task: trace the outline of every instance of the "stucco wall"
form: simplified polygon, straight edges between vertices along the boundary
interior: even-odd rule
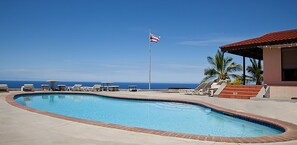
[[[297,86],[271,86],[270,89],[270,98],[274,99],[285,100],[290,100],[292,97],[297,98]]]
[[[281,49],[279,48],[263,48],[263,52],[264,78],[264,83],[269,85],[272,86],[297,86],[297,81],[282,81],[282,75],[281,77],[282,72],[281,61]]]
[[[264,78],[264,83],[269,85],[270,87],[270,98],[275,99],[287,100],[292,98],[293,97],[297,97],[297,81],[282,81],[282,77],[281,56],[281,49],[279,48],[263,48]]]

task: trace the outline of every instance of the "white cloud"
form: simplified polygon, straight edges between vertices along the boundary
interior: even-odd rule
[[[238,37],[219,37],[215,38],[206,39],[194,40],[188,40],[179,42],[180,45],[197,46],[215,46],[222,45],[235,42],[241,41],[246,39],[248,38]]]
[[[69,70],[61,69],[31,69],[33,68],[27,69],[20,68],[18,69],[3,69],[0,71],[0,75],[2,80],[47,80],[51,79],[66,80],[79,80],[77,81],[84,80],[89,80],[94,79],[92,80],[97,80],[99,79],[95,74],[87,72],[78,72]]]
[[[168,69],[182,69],[182,70],[186,69],[186,70],[190,69],[190,70],[194,69],[198,70],[196,69],[200,69],[206,67],[202,65],[187,64],[177,64],[173,63],[175,64],[157,64],[158,66]]]
[[[121,82],[147,82],[148,78],[148,68],[147,64],[120,64],[122,65],[114,64],[97,64],[96,67],[80,66],[78,69],[74,68],[56,68],[52,69],[48,68],[27,68],[5,69],[0,69],[0,80],[30,80],[34,81],[39,80],[48,80],[53,79],[63,81],[97,81],[102,82],[106,81]],[[152,80],[155,82],[178,82],[182,83],[193,82],[197,83],[202,79],[204,66],[189,64],[179,64],[169,63],[167,64],[154,64],[152,67]]]

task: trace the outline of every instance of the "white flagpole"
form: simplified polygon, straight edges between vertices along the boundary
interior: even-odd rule
[[[149,40],[149,91],[151,88],[151,46],[150,37]],[[151,34],[152,33],[149,33],[149,38]]]

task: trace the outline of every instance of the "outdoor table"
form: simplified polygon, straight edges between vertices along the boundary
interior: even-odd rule
[[[46,81],[50,83],[50,88],[53,92],[55,89],[55,83],[59,81],[57,80],[48,80]]]
[[[106,87],[106,91],[109,91],[109,84],[112,84],[112,82],[104,82],[103,84],[102,82],[104,90]]]

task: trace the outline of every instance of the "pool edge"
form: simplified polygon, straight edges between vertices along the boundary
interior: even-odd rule
[[[87,92],[19,92],[15,93],[8,94],[5,99],[7,103],[11,105],[28,111],[37,113],[57,118],[66,120],[71,121],[93,125],[118,129],[137,132],[146,133],[164,136],[175,137],[190,139],[194,139],[204,141],[226,142],[231,143],[262,143],[281,142],[295,140],[297,140],[297,125],[283,121],[275,119],[260,116],[247,113],[234,111],[233,110],[220,107],[207,103],[200,101],[192,100],[170,99],[158,98],[160,99],[152,98],[139,98],[127,97],[112,95],[105,95]],[[284,133],[272,136],[254,137],[243,138],[237,137],[224,137],[208,136],[189,134],[183,133],[179,133],[164,131],[134,127],[131,127],[120,125],[108,123],[93,121],[81,119],[61,115],[39,110],[27,107],[20,104],[15,101],[14,98],[16,95],[25,94],[43,94],[45,93],[55,93],[78,94],[84,94],[101,95],[106,97],[126,99],[149,100],[164,101],[168,101],[186,103],[195,104],[205,106],[221,112],[228,113],[239,116],[267,123],[272,124],[279,127],[285,129]]]

